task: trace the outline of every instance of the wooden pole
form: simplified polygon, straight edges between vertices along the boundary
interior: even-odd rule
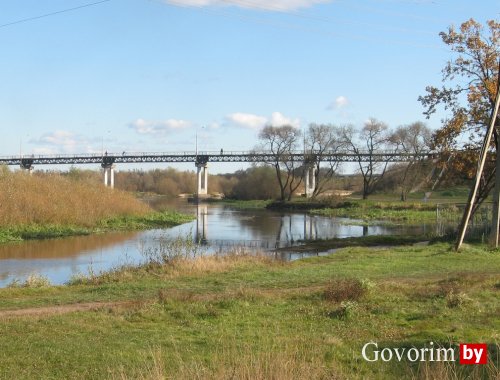
[[[500,157],[497,149],[496,156],[495,185],[493,199],[492,226],[491,224],[492,229],[490,239],[490,243],[494,248],[498,248],[499,244],[500,218]]]
[[[495,105],[491,117],[489,127],[482,146],[477,168],[475,181],[473,189],[470,191],[467,205],[462,218],[459,231],[459,235],[454,249],[459,250],[463,242],[468,224],[472,211],[473,206],[475,201],[488,151],[492,135],[495,128],[495,124],[498,113],[498,109],[500,104],[500,77],[497,81],[497,91]],[[497,181],[500,174],[500,172],[495,173]],[[497,211],[496,222],[498,225],[498,213]],[[497,150],[497,163],[499,158]],[[499,66],[499,76],[500,74],[500,64]],[[497,228],[497,236],[498,234],[498,226]],[[498,243],[498,237],[496,239]]]

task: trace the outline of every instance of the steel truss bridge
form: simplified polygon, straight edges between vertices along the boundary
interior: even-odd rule
[[[264,151],[252,152],[223,151],[225,152],[197,152],[149,153],[131,153],[125,152],[121,153],[56,155],[28,155],[4,157],[0,157],[0,165],[16,165],[29,170],[35,165],[49,165],[64,164],[68,165],[91,164],[99,164],[103,167],[108,167],[114,164],[122,163],[126,164],[135,163],[194,163],[198,165],[205,165],[209,162],[230,162],[271,163],[276,161],[276,154]],[[326,162],[408,162],[417,158],[436,158],[436,154],[428,152],[417,154],[413,154],[397,152],[382,152],[374,153],[362,152],[357,154],[350,152],[325,152],[321,154],[294,152],[282,156],[281,160],[293,161],[305,163],[311,163],[319,161]]]

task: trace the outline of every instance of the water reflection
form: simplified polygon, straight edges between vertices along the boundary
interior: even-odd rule
[[[65,258],[79,255],[83,252],[90,251],[100,248],[104,248],[118,244],[130,239],[137,235],[137,232],[127,232],[125,233],[112,233],[83,236],[70,237],[62,239],[53,239],[28,241],[21,243],[8,244],[0,245],[0,260],[7,259],[50,259]]]
[[[196,204],[196,221],[195,242],[202,245],[207,245],[208,243],[207,237],[208,231],[208,206],[201,204]]]
[[[52,239],[0,245],[0,287],[4,287],[16,279],[23,280],[32,274],[40,274],[46,276],[53,284],[60,284],[69,280],[73,274],[80,273],[97,272],[110,269],[115,266],[129,262],[136,262],[134,240],[138,237],[138,232],[129,233],[114,233],[64,238],[65,239]]]
[[[224,252],[241,246],[248,250],[273,252],[276,248],[284,248],[299,244],[301,240],[350,237],[387,234],[421,234],[436,226],[391,226],[377,225],[363,226],[358,221],[345,218],[330,218],[299,213],[274,212],[263,210],[239,210],[218,204],[206,204],[192,205],[184,201],[168,202],[158,205],[159,209],[173,209],[195,215],[196,219],[191,222],[173,228],[153,230],[136,233],[116,233],[59,239],[0,245],[0,286],[5,286],[15,278],[22,280],[32,273],[38,273],[48,277],[53,284],[65,283],[74,273],[100,272],[124,264],[137,264],[144,260],[144,250],[158,246],[162,239],[169,238],[187,237],[202,245],[207,253]],[[280,251],[278,256],[287,261],[310,255],[306,253],[288,253]]]

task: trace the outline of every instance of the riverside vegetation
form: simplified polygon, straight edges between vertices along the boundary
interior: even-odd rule
[[[482,246],[467,246],[458,254],[446,243],[418,246],[383,248],[346,247],[332,255],[284,263],[266,257],[241,254],[192,257],[189,247],[181,249],[174,243],[156,251],[144,252],[150,262],[140,267],[123,267],[107,273],[75,278],[66,286],[51,286],[41,280],[0,290],[0,378],[103,379],[362,379],[494,379],[500,377],[498,335],[500,324],[500,255]],[[437,346],[454,347],[461,342],[489,342],[488,364],[484,366],[461,366],[457,363],[423,362],[365,362],[361,355],[362,346],[369,341],[377,341],[380,347],[426,347],[431,341]]]
[[[16,241],[30,239],[59,237],[122,229],[138,229],[159,226],[171,226],[188,221],[191,217],[173,212],[154,213],[148,206],[136,199],[131,195],[122,191],[105,188],[101,185],[56,174],[30,175],[20,172],[12,173],[5,167],[0,169],[0,242]]]

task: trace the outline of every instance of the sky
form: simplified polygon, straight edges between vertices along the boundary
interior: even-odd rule
[[[276,0],[2,0],[0,4],[0,96],[0,156],[52,154],[159,152],[193,152],[198,145],[198,151],[245,151],[257,146],[259,131],[266,125],[290,124],[304,130],[311,123],[351,124],[360,128],[368,118],[375,118],[393,127],[423,120],[432,129],[439,128],[443,113],[426,121],[418,96],[425,94],[425,86],[441,84],[441,70],[453,55],[440,39],[439,32],[472,18],[484,24],[487,19],[499,19],[498,0]],[[244,168],[243,164],[215,166],[210,172],[222,172]]]

